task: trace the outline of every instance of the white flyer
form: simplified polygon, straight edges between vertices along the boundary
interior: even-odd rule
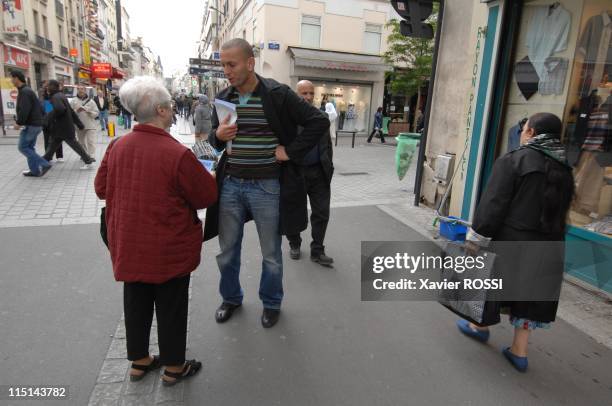
[[[215,108],[219,122],[221,123],[229,116],[230,118],[228,124],[233,125],[237,120],[236,105],[230,102],[218,99],[215,99],[214,104]],[[232,140],[226,142],[226,150],[229,156],[232,151]]]

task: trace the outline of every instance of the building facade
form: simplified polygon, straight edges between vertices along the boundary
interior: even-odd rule
[[[8,0],[3,2],[3,17],[0,23],[0,63],[3,116],[10,117],[14,114],[16,97],[9,79],[9,72],[16,69],[23,72],[32,88],[39,89],[45,80],[56,79],[65,84],[83,83],[100,85],[111,91],[116,90],[126,78],[134,74],[131,68],[135,67],[129,27],[129,15],[119,0]],[[162,78],[162,66],[159,57],[145,47],[146,61],[144,70],[136,69],[138,74],[150,74]]]
[[[576,195],[570,211],[567,235],[566,260],[568,275],[605,291],[612,293],[612,0],[565,0],[554,2],[539,0],[501,1],[452,0],[445,3],[431,113],[425,146],[425,161],[419,198],[426,204],[436,208],[450,184],[450,173],[443,170],[451,157],[455,173],[448,203],[449,214],[470,221],[496,158],[516,148],[522,120],[537,112],[551,112],[561,118],[564,125],[562,140],[567,147],[569,159],[574,168]]]
[[[300,0],[209,0],[208,14],[204,21],[201,40],[201,48],[205,57],[213,57],[222,43],[233,38],[243,38],[252,44],[256,52],[256,71],[263,76],[273,78],[294,87],[300,79],[309,79],[315,84],[315,104],[320,105],[327,101],[332,102],[339,114],[338,128],[365,133],[371,128],[374,112],[383,102],[385,71],[392,69],[383,62],[381,55],[387,50],[386,41],[389,31],[385,26],[388,21],[397,16],[387,0],[330,0],[322,1]],[[217,84],[213,89],[222,87],[226,84]]]

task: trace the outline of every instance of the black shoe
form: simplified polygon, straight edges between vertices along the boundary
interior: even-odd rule
[[[22,172],[23,176],[30,177],[36,177],[41,176],[35,174],[30,171],[25,171],[27,172]]]
[[[263,313],[261,319],[262,326],[265,328],[270,328],[274,326],[278,321],[280,314],[280,310],[278,309],[272,309],[264,308]]]
[[[311,260],[314,262],[324,266],[330,266],[334,263],[333,258],[332,258],[328,256],[323,253],[319,254],[311,254]]]
[[[40,177],[44,176],[51,168],[51,166],[46,166],[48,167],[43,167],[39,176]]]
[[[215,313],[215,319],[217,323],[223,323],[230,319],[234,311],[242,305],[240,304],[236,305],[231,303],[223,302],[220,306]]]
[[[295,260],[299,260],[301,256],[301,254],[300,247],[295,248],[291,247],[290,250],[290,255],[291,259]]]

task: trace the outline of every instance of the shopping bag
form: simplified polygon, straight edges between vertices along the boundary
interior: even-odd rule
[[[120,115],[117,119],[117,123],[119,126],[123,126],[124,124],[124,117]]]
[[[443,267],[439,270],[440,274],[440,281],[459,282],[460,289],[440,289],[438,299],[439,303],[466,320],[480,326],[487,326],[499,323],[500,319],[500,302],[492,300],[493,293],[485,288],[479,289],[463,289],[465,279],[478,279],[482,280],[495,278],[494,267],[496,254],[482,250],[475,254],[483,258],[484,268],[475,267],[465,272],[457,272],[456,269]],[[444,260],[448,257],[453,257],[453,263],[458,263],[455,258],[468,256],[463,244],[449,243],[445,250]]]

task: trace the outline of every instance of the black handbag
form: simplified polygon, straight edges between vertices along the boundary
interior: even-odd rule
[[[107,229],[105,215],[105,208],[104,206],[101,210],[100,220],[100,234],[103,241],[106,246],[108,247]]]
[[[501,303],[497,301],[492,300],[491,294],[484,289],[472,291],[461,289],[441,289],[439,292],[438,302],[454,313],[467,320],[479,326],[488,326],[496,324],[500,322],[500,311]],[[479,270],[475,269],[469,272],[463,273],[459,273],[452,269],[441,268],[440,280],[447,280],[453,282],[462,282],[464,278],[467,278],[475,276],[480,279],[489,278],[494,274],[493,269],[496,257],[496,253],[486,252],[481,250],[478,255],[484,255],[485,259],[485,267]],[[464,246],[454,243],[449,243],[445,250],[445,257],[457,257],[467,255]]]

